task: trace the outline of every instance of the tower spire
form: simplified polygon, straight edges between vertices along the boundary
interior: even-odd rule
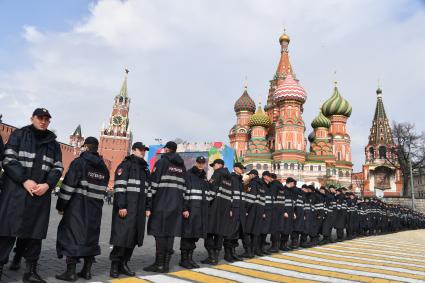
[[[128,97],[127,83],[127,79],[129,71],[126,67],[125,70],[125,75],[124,80],[122,86],[118,95],[120,97]]]
[[[293,71],[290,61],[289,57],[288,46],[290,41],[290,37],[286,34],[286,29],[284,29],[284,33],[280,36],[279,41],[279,42],[281,46],[281,55],[277,69],[275,76],[275,79],[284,79],[287,75],[287,74],[291,73],[293,77],[295,77]]]

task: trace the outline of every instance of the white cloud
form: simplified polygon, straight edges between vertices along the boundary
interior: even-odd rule
[[[227,140],[228,131],[235,121],[232,104],[242,93],[244,77],[248,75],[250,95],[255,99],[265,101],[270,80],[275,72],[279,56],[278,38],[285,26],[291,38],[290,51],[292,63],[300,81],[309,94],[304,116],[307,126],[317,113],[320,104],[331,95],[335,69],[342,95],[352,103],[354,111],[348,126],[353,142],[353,153],[358,170],[364,158],[364,150],[375,105],[375,91],[378,77],[383,81],[384,99],[390,119],[415,121],[422,129],[423,77],[421,70],[425,63],[425,12],[420,3],[405,0],[380,1],[282,1],[278,0],[252,1],[188,1],[103,0],[89,6],[90,15],[76,23],[71,30],[63,32],[39,32],[35,26],[25,26],[23,35],[28,43],[27,49],[31,59],[26,68],[10,73],[0,70],[0,100],[5,122],[20,125],[26,123],[31,110],[35,106],[47,106],[54,115],[52,127],[56,129],[61,140],[67,141],[69,135],[80,122],[85,135],[98,135],[99,129],[110,113],[114,95],[119,91],[123,77],[123,67],[129,67],[129,94],[132,99],[130,119],[135,138],[151,144],[157,136],[164,140],[177,137],[192,141]]]

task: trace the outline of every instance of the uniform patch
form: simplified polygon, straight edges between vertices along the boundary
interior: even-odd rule
[[[122,167],[121,169],[120,167],[117,171],[117,175],[120,176],[122,175],[123,171]]]

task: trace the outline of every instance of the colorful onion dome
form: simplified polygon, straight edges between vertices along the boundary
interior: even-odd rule
[[[266,128],[268,128],[271,124],[271,122],[269,118],[265,113],[262,108],[260,103],[257,109],[257,110],[254,115],[251,116],[249,120],[248,124],[250,127],[259,126]]]
[[[235,102],[234,108],[235,112],[248,111],[252,113],[254,113],[256,108],[255,102],[252,100],[247,91],[247,89],[245,86],[245,90],[241,97]]]
[[[283,43],[281,42],[285,42],[289,43],[290,42],[290,38],[286,33],[285,31],[279,38],[280,45],[281,44]]]
[[[315,133],[314,131],[312,132],[308,135],[308,139],[310,143],[314,142],[315,138],[316,138]]]
[[[335,86],[333,95],[323,104],[322,109],[323,114],[327,117],[329,117],[333,115],[342,115],[347,117],[351,117],[350,116],[352,112],[352,108],[348,101],[343,98],[339,92],[337,86]]]
[[[331,122],[327,117],[323,115],[322,111],[320,111],[318,116],[312,121],[311,125],[314,129],[322,127],[325,128],[330,128],[331,124]]]
[[[274,98],[275,102],[281,101],[284,100],[295,100],[300,102],[303,103],[306,101],[307,95],[305,91],[293,77],[291,73],[289,71],[288,74],[283,82],[279,85],[277,87],[274,93]]]

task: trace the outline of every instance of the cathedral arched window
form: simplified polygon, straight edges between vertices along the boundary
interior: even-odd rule
[[[277,164],[277,169],[280,170],[280,163]]]
[[[387,150],[385,146],[380,146],[379,149],[379,158],[381,159],[385,159],[386,157]]]
[[[257,164],[256,167],[257,170],[261,170],[261,164]]]
[[[341,170],[339,170],[338,175],[339,177],[343,177],[343,171]]]
[[[264,164],[263,166],[263,170],[268,170],[269,169],[267,164]]]
[[[284,165],[284,170],[288,170],[288,164],[286,162]]]
[[[322,171],[322,166],[320,164],[318,167],[318,171]]]
[[[341,160],[341,152],[338,152],[337,155],[337,160]]]
[[[310,171],[313,171],[314,169],[313,165],[310,165]]]
[[[336,169],[333,169],[333,170],[332,174],[335,175],[336,175]]]
[[[290,169],[293,170],[294,170],[294,164],[292,162],[290,165]]]

